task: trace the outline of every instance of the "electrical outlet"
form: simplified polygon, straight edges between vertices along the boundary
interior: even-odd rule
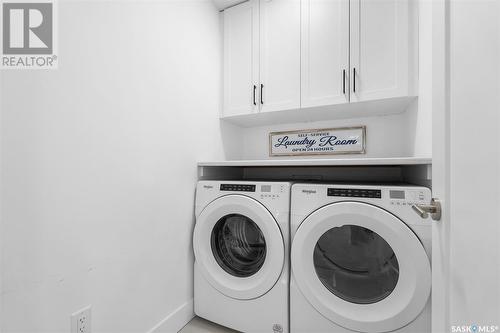
[[[76,312],[71,315],[71,333],[91,333],[91,307],[89,306],[87,307],[82,309]]]

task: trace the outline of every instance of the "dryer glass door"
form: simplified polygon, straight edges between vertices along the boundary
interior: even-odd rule
[[[370,304],[378,302],[387,297],[394,289],[397,283],[399,275],[399,264],[394,251],[386,241],[375,232],[369,229],[355,225],[344,225],[327,230],[319,239],[314,249],[313,259],[316,273],[323,284],[330,292],[347,301],[358,304]]]
[[[404,222],[385,210],[367,203],[355,202],[338,202],[323,207],[310,214],[302,221],[292,241],[291,258],[293,279],[303,294],[319,313],[338,325],[358,332],[386,332],[400,329],[415,319],[423,309],[429,298],[431,281],[430,263],[424,248],[415,234]]]

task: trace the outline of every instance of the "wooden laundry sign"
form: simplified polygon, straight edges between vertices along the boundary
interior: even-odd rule
[[[365,154],[365,146],[366,126],[360,126],[358,127],[352,127],[302,130],[279,132],[271,132],[269,135],[269,148],[270,156],[289,156],[312,155],[358,154]]]

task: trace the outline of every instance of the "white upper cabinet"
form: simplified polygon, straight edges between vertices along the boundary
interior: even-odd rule
[[[261,112],[275,111],[289,109],[300,108],[300,18],[300,0],[260,0],[260,72]]]
[[[231,116],[251,113],[259,110],[258,98],[259,72],[259,0],[252,0],[225,10],[224,15],[224,100],[223,106],[224,112],[224,116]]]
[[[416,43],[417,19],[412,11],[416,10],[409,0],[251,0],[224,10],[224,116],[234,120],[247,118],[253,113],[265,121],[276,121],[280,117],[307,121],[338,117],[391,114],[403,112],[415,97],[413,90],[416,85],[414,66],[417,58]],[[272,111],[287,111],[279,114],[268,114]],[[230,117],[243,115],[247,117]]]
[[[301,97],[301,107],[311,107],[349,102],[349,0],[330,1],[326,0],[302,0],[301,21]]]
[[[350,0],[350,32],[351,102],[406,96],[410,95],[409,86],[409,47],[412,40],[409,31],[409,24],[410,20],[408,2],[407,0]]]

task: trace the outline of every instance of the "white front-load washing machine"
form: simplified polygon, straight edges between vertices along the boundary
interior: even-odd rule
[[[431,304],[430,300],[431,282],[431,218],[423,219],[412,210],[414,204],[430,204],[432,194],[428,188],[411,186],[318,185],[310,184],[295,184],[292,188],[291,211],[291,235],[290,329],[292,333],[315,332],[406,332],[423,333],[431,331]]]
[[[290,184],[285,182],[211,181],[200,181],[197,186],[195,211],[196,221],[193,236],[193,245],[195,257],[194,272],[194,310],[196,315],[224,326],[243,332],[288,332],[289,282],[289,228]]]

